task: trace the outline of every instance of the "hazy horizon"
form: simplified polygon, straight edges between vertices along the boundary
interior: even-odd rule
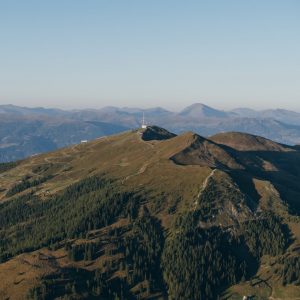
[[[160,108],[165,109],[171,112],[179,112],[188,107],[197,104],[204,105],[211,108],[222,111],[231,111],[235,109],[248,109],[259,112],[259,111],[270,110],[283,110],[295,112],[300,113],[300,110],[295,110],[289,109],[282,107],[268,107],[263,109],[257,109],[246,106],[239,106],[225,109],[221,107],[213,106],[207,104],[202,102],[194,102],[185,105],[180,108],[176,109],[169,108],[165,106],[161,105],[154,106],[148,105],[150,106],[137,106],[119,105],[121,106],[113,105],[106,105],[98,107],[84,107],[66,108],[57,106],[45,105],[38,106],[36,105],[17,105],[10,103],[0,103],[0,106],[6,106],[12,105],[17,107],[30,108],[56,109],[68,111],[85,110],[100,110],[105,108],[114,107],[122,109],[140,109],[145,110],[149,109]]]
[[[52,107],[64,109],[100,108],[106,106],[151,107],[160,106],[176,112],[197,101],[218,109],[229,110],[238,107],[247,107],[258,110],[281,108],[300,112],[300,34],[299,1],[294,0],[282,1],[193,1],[117,1],[84,1],[56,0],[45,2],[29,0],[25,1],[1,1],[0,6],[0,36],[1,40],[0,59],[1,66],[0,75],[0,103],[31,107]]]

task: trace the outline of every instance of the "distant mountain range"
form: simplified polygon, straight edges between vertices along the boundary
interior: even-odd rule
[[[20,107],[12,105],[0,105],[0,162],[16,160],[38,153],[50,151],[55,149],[78,143],[82,140],[88,140],[103,136],[114,134],[131,129],[139,127],[141,122],[142,115],[144,111],[147,124],[160,126],[178,134],[187,131],[193,131],[204,136],[208,136],[222,132],[235,131],[259,135],[273,140],[277,142],[291,145],[300,144],[300,113],[281,109],[257,111],[247,108],[239,108],[228,111],[219,110],[200,103],[195,103],[178,112],[173,112],[160,107],[146,109],[125,107],[121,108],[111,106],[100,109],[64,110],[57,109]]]

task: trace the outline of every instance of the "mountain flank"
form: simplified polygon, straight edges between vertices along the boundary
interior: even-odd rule
[[[230,168],[244,168],[236,162],[234,157],[221,146],[208,139],[206,139],[196,134],[190,133],[190,137],[191,141],[189,145],[184,149],[170,158],[178,164],[187,165],[199,165],[212,167],[217,168],[229,167]]]
[[[281,299],[285,296],[295,300],[300,297],[299,267],[300,259],[300,204],[299,200],[300,152],[296,149],[255,136],[238,133],[226,133],[210,138],[206,138],[192,132],[175,135],[160,127],[151,126],[146,129],[131,130],[27,158],[18,162],[0,164],[0,298],[9,299],[239,299],[246,295],[259,299]],[[248,151],[244,143],[251,143]]]

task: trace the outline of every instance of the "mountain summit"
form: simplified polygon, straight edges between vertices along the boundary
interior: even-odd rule
[[[206,105],[200,103],[196,103],[187,107],[180,112],[179,115],[185,117],[194,118],[192,119],[201,118],[225,118],[229,116],[230,115],[226,112],[219,110],[217,110]]]
[[[146,141],[155,140],[166,140],[176,136],[176,134],[174,134],[164,129],[157,126],[147,126],[147,127],[142,133],[142,139]]]

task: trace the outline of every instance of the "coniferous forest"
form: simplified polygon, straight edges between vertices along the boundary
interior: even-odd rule
[[[197,210],[177,217],[170,232],[164,232],[160,221],[142,204],[145,199],[133,194],[120,192],[115,182],[96,176],[83,180],[69,187],[60,195],[54,196],[52,200],[42,201],[30,192],[0,205],[0,220],[1,232],[0,245],[1,261],[3,262],[18,254],[46,247],[53,250],[63,247],[71,261],[87,263],[105,256],[112,256],[114,260],[106,261],[102,269],[90,271],[83,268],[67,268],[56,274],[43,278],[42,283],[28,291],[27,299],[52,299],[58,296],[73,300],[74,295],[89,299],[138,299],[144,295],[156,294],[173,299],[216,299],[226,287],[251,277],[256,272],[261,256],[266,254],[274,256],[283,252],[289,244],[288,230],[278,217],[268,213],[254,220],[245,222],[240,226],[233,226],[226,228],[215,226],[208,229],[202,229],[197,226],[201,218],[201,212]],[[299,275],[290,269],[297,261],[290,260],[285,262],[283,272],[284,283],[296,282]],[[109,226],[121,218],[131,220],[126,226],[113,228]],[[101,238],[91,239],[91,233],[104,228],[109,228]],[[121,275],[117,277],[112,275],[117,272]],[[80,243],[75,242],[80,239]]]

